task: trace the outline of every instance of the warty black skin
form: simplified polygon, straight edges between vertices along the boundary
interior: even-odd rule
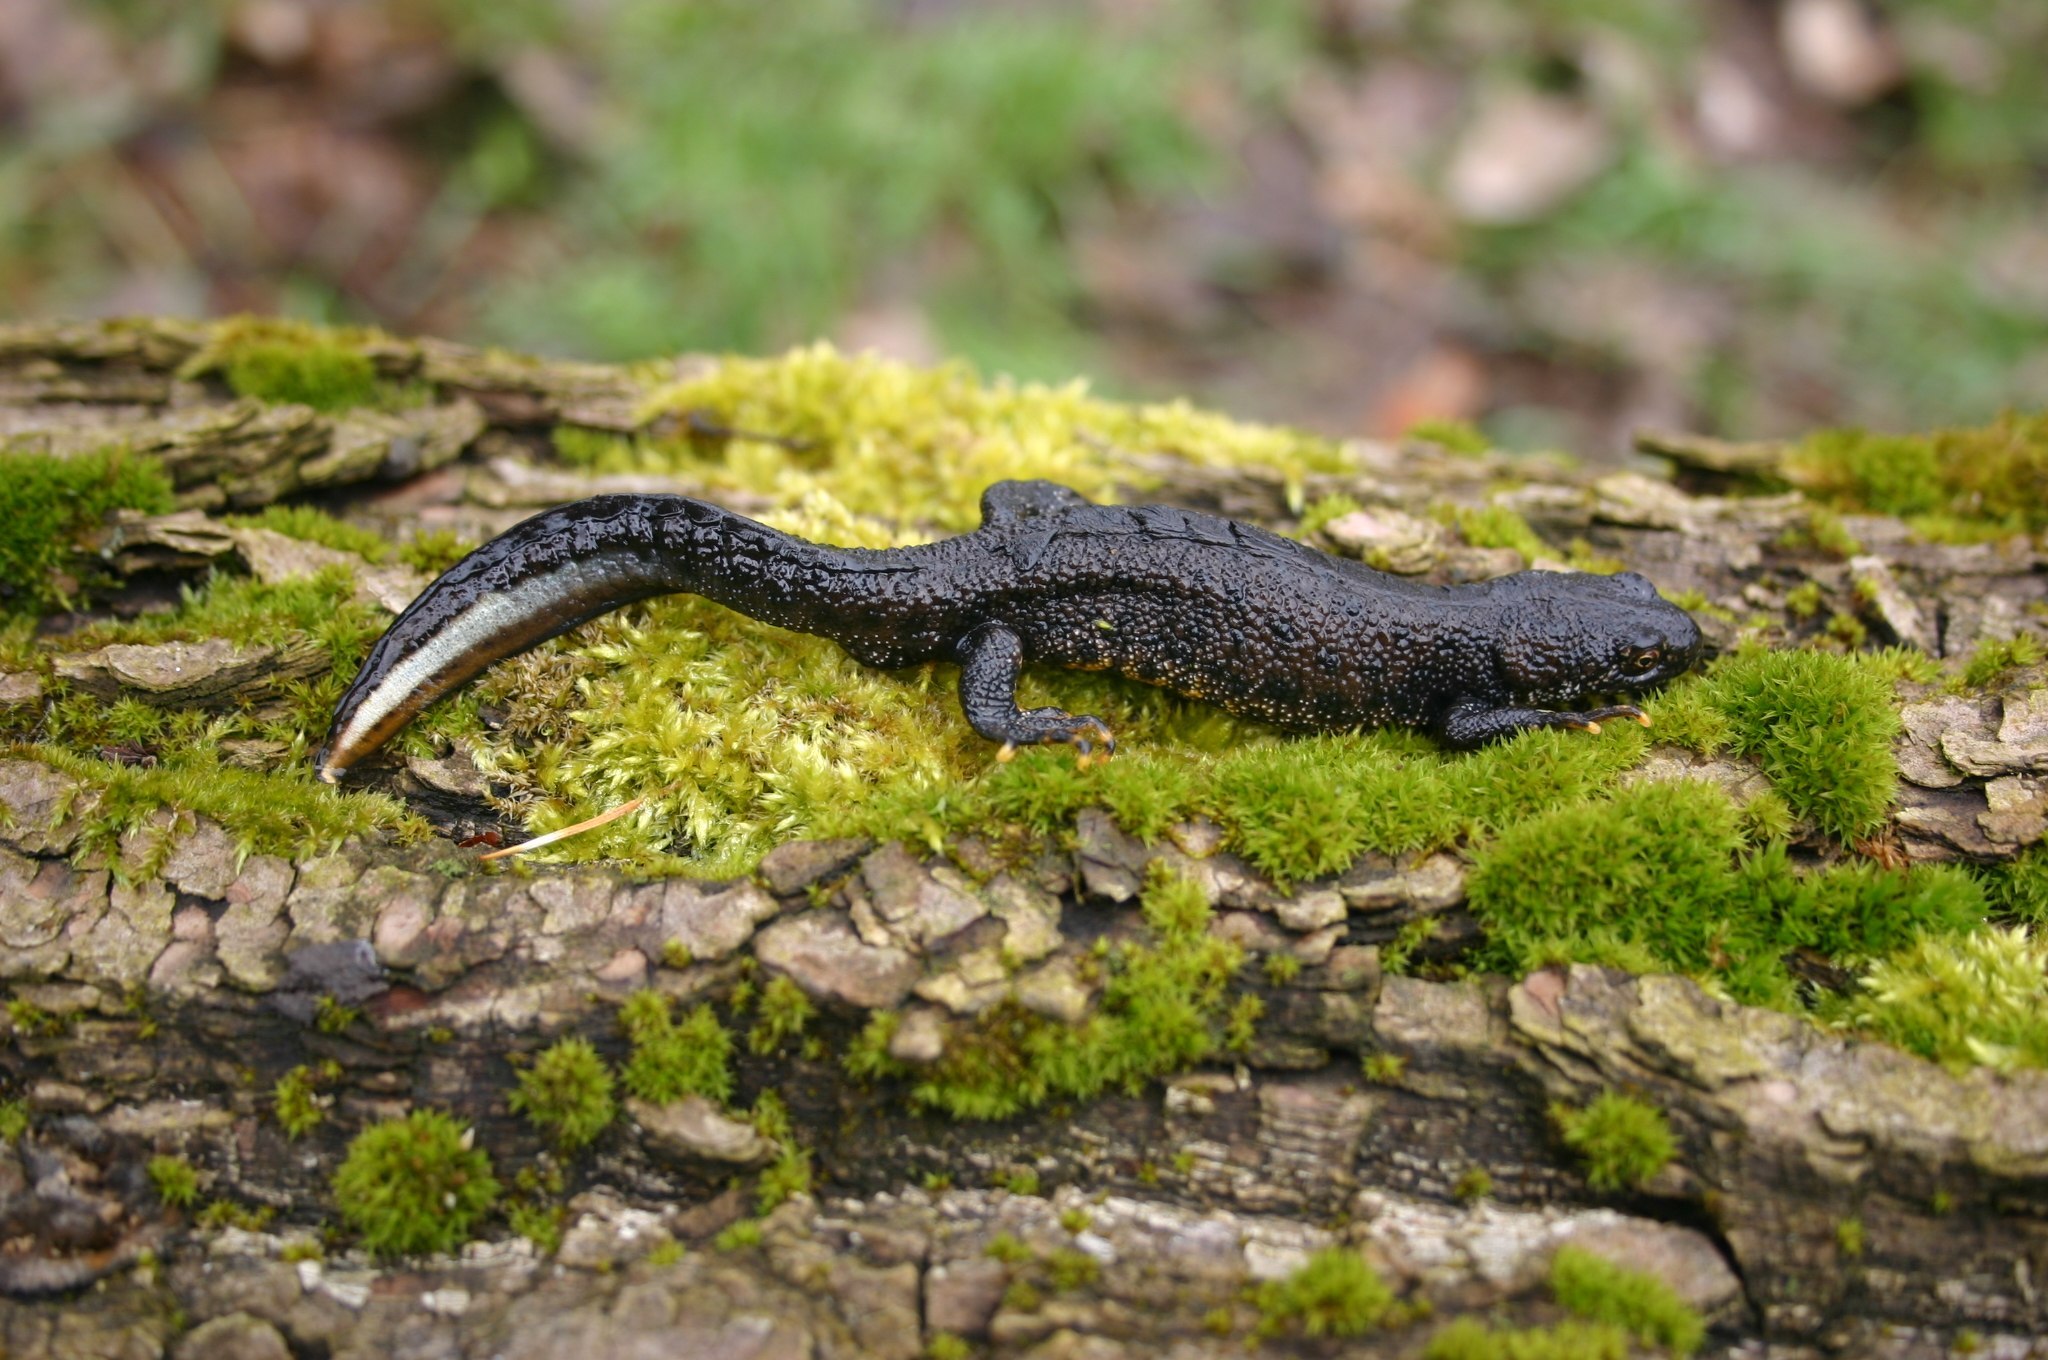
[[[330,783],[389,738],[415,714],[489,665],[636,599],[690,591],[775,625],[832,638],[860,662],[884,668],[957,660],[963,711],[974,730],[1006,747],[1051,742],[1114,749],[1100,718],[1015,706],[1015,685],[1025,663],[1114,672],[1289,728],[1324,730],[1399,724],[1428,729],[1453,748],[1469,748],[1534,726],[1594,728],[1601,719],[1643,716],[1629,704],[1574,711],[1567,706],[1589,695],[1639,692],[1685,672],[1701,652],[1699,628],[1640,575],[1524,572],[1473,585],[1436,587],[1381,573],[1239,522],[1165,506],[1102,506],[1052,482],[1000,482],[984,492],[979,530],[929,545],[879,551],[814,545],[701,501],[675,496],[609,494],[540,513],[479,548],[427,587],[382,636],[339,705],[317,768]]]

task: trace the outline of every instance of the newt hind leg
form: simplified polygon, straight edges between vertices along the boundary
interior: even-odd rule
[[[1057,708],[1019,709],[1014,695],[1024,659],[1021,639],[1008,628],[994,623],[981,626],[960,642],[957,653],[961,665],[960,696],[965,717],[978,734],[1003,744],[997,759],[1008,761],[1016,746],[1061,743],[1073,745],[1084,763],[1098,756],[1106,761],[1115,751],[1115,742],[1107,725],[1097,716],[1069,714]]]
[[[1598,732],[1600,721],[1627,718],[1648,726],[1650,721],[1640,708],[1629,704],[1607,706],[1585,711],[1554,711],[1516,707],[1491,707],[1476,703],[1465,703],[1452,708],[1439,719],[1436,726],[1437,735],[1447,744],[1457,749],[1472,749],[1491,741],[1505,738],[1526,729],[1564,727]]]

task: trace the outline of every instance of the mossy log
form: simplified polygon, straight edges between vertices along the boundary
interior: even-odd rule
[[[1534,1327],[1565,1319],[1544,1274],[1567,1241],[1661,1278],[1708,1321],[1715,1352],[1771,1341],[1802,1352],[1934,1356],[1973,1337],[2015,1346],[2048,1327],[2048,1073],[1957,1071],[1780,1012],[1736,1005],[1685,979],[1570,965],[1509,979],[1424,980],[1475,937],[1459,853],[1367,854],[1344,873],[1280,888],[1196,818],[1146,844],[1095,808],[1024,855],[966,836],[934,850],[858,839],[790,841],[736,880],[642,879],[607,866],[488,866],[451,841],[380,829],[318,854],[273,854],[192,812],[159,810],[111,841],[90,834],[107,792],[20,749],[0,760],[0,973],[11,988],[1,1055],[15,1136],[0,1157],[0,1344],[15,1355],[496,1355],[1023,1356],[1419,1354],[1441,1320],[1472,1313]],[[0,330],[0,435],[46,450],[119,442],[163,460],[187,506],[208,509],[421,471],[558,422],[629,431],[674,369],[551,364],[425,342],[363,341],[381,381],[427,383],[427,401],[396,411],[322,412],[237,396],[195,367],[215,328],[152,322]],[[1164,866],[1199,892],[1198,926],[1263,962],[1230,983],[1252,1023],[1239,1044],[1169,1077],[992,1120],[950,1119],[917,1097],[949,1058],[1001,1050],[1002,1028],[1081,1024],[1103,992],[1103,960],[1168,928],[1139,903]],[[2003,860],[2043,837],[2040,669],[2020,665],[1969,691],[1909,686],[1896,750],[1905,781],[1870,850],[1922,860]],[[1742,574],[1805,516],[1792,499],[1699,497],[1638,477],[1550,472],[1511,494],[1530,521],[1650,571],[1666,590],[1775,610],[1783,599]],[[445,1111],[473,1130],[516,1212],[455,1256],[380,1261],[339,1228],[332,1179],[356,1133],[414,1108]],[[621,1004],[644,989],[713,1013],[737,1040],[728,1100],[618,1101],[626,1113],[573,1153],[510,1101],[536,1054],[571,1035],[630,1071]],[[1962,656],[2044,595],[2030,546],[1922,544],[1875,518],[1854,522],[1864,554],[1811,572],[1889,636]],[[1350,472],[1300,477],[1144,459],[1171,498],[1276,519],[1293,497],[1397,486],[1411,509],[1497,478],[1499,460],[1365,449]],[[151,696],[152,657],[84,653],[51,680],[168,705],[260,704],[307,652],[284,639],[263,663],[238,653]],[[1402,1300],[1361,1337],[1323,1342],[1258,1284],[1291,1278],[1327,1246],[1357,1247]],[[443,829],[510,834],[463,753],[395,766],[387,786]],[[115,533],[115,570],[176,571],[236,554],[254,571],[275,546],[177,517]],[[1675,1151],[1642,1164],[1589,1154],[1569,1116],[1613,1095],[1635,1102]],[[1703,777],[1741,793],[1755,766],[1659,747],[1631,778]],[[1487,548],[1439,544],[1418,517],[1393,528],[1436,568],[1483,575]],[[170,1156],[198,1171],[198,1204],[166,1205],[147,1168]],[[772,1206],[765,1165],[804,1149],[811,1182]],[[0,676],[0,707],[40,703],[40,679]]]

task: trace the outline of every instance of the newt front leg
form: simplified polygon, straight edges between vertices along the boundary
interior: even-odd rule
[[[1471,749],[1527,729],[1565,727],[1598,732],[1600,721],[1627,717],[1649,727],[1650,721],[1640,708],[1628,704],[1608,706],[1585,711],[1554,711],[1522,707],[1497,707],[1469,702],[1454,707],[1443,714],[1436,724],[1437,735],[1448,745],[1458,749]]]
[[[960,697],[964,714],[976,733],[1003,744],[997,759],[1009,760],[1019,745],[1066,743],[1075,747],[1083,764],[1091,760],[1099,742],[1102,760],[1114,754],[1115,742],[1108,726],[1097,716],[1069,714],[1057,708],[1019,709],[1014,695],[1023,664],[1023,643],[1015,631],[995,622],[976,629],[961,641],[956,652],[961,666]]]

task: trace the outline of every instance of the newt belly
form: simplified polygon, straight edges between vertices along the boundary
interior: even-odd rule
[[[1005,747],[1058,741],[1105,753],[1114,746],[1101,719],[1049,709],[1019,710],[1014,689],[1026,663],[1111,671],[1286,727],[1321,730],[1396,724],[1425,728],[1453,747],[1470,747],[1532,727],[1595,727],[1604,718],[1643,716],[1630,704],[1571,710],[1585,696],[1640,692],[1686,671],[1701,652],[1699,628],[1641,576],[1527,571],[1470,586],[1436,587],[1379,572],[1233,520],[1165,506],[1102,506],[1048,482],[999,482],[983,493],[980,529],[939,543],[900,549],[845,549],[810,543],[704,502],[677,496],[611,494],[557,508],[522,522],[455,564],[412,602],[377,643],[337,708],[317,770],[333,783],[429,704],[496,662],[636,599],[689,591],[773,624],[828,637],[864,663],[891,668],[935,660],[959,662],[961,707],[974,730]]]

